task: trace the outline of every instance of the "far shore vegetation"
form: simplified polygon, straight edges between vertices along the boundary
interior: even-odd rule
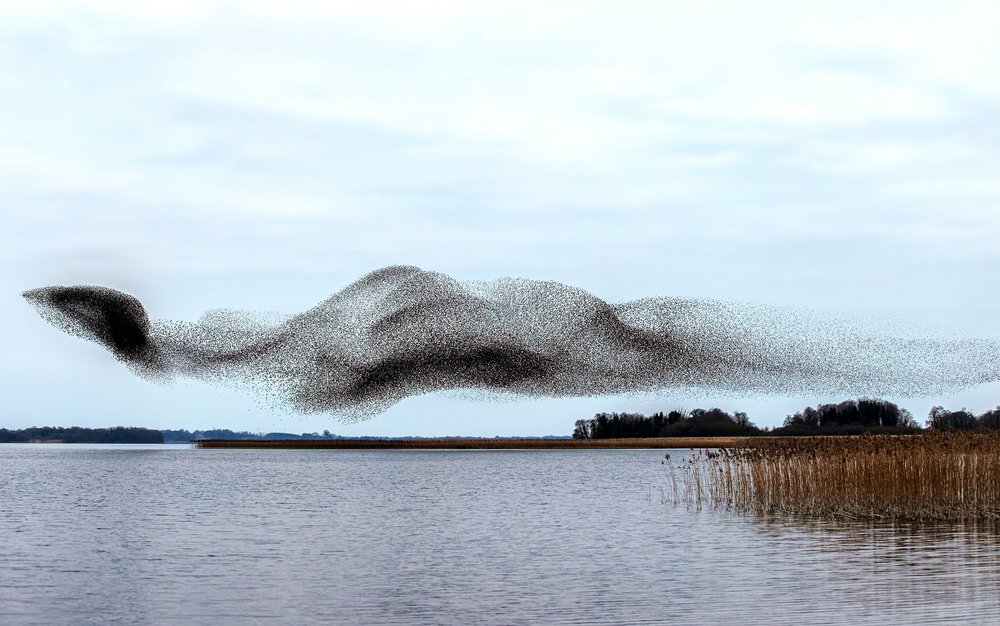
[[[636,413],[598,413],[593,418],[577,420],[572,435],[552,435],[544,437],[496,437],[492,440],[511,440],[510,446],[494,441],[496,447],[513,447],[531,440],[569,440],[594,442],[608,440],[661,440],[636,443],[633,447],[712,447],[708,439],[731,442],[718,445],[742,445],[745,438],[767,437],[880,434],[904,435],[932,431],[1000,430],[1000,406],[978,415],[965,409],[951,410],[936,405],[928,415],[924,429],[906,409],[886,400],[863,398],[809,407],[786,417],[782,426],[774,428],[757,427],[744,412],[729,413],[718,408],[685,410],[679,409],[647,415]],[[415,441],[444,443],[446,447],[470,447],[469,441],[483,442],[487,438],[448,437],[344,437],[328,431],[305,433],[235,431],[228,429],[191,430],[130,427],[95,428],[43,426],[20,429],[0,428],[0,443],[76,443],[129,444],[188,443],[199,441],[302,442],[298,447],[352,447],[347,443],[331,446],[313,445],[308,442],[360,442]],[[427,442],[404,447],[432,447]],[[610,447],[577,445],[568,446],[557,444],[561,447]],[[380,443],[372,443],[369,447],[386,447]],[[707,441],[695,443],[700,437]]]
[[[164,434],[158,430],[136,427],[88,428],[75,427],[35,427],[13,430],[0,427],[0,443],[50,443],[125,444],[164,444]]]
[[[878,399],[863,398],[809,407],[786,417],[782,426],[773,429],[757,427],[744,412],[729,413],[717,408],[686,411],[679,409],[666,413],[658,412],[648,416],[637,413],[598,413],[592,419],[576,421],[573,435],[574,439],[600,439],[630,437],[759,437],[883,434],[915,434],[924,430],[910,412],[889,401]],[[936,405],[930,412],[926,421],[926,430],[943,431],[987,429],[1000,429],[1000,406],[977,416],[965,409],[952,411]]]
[[[706,448],[739,447],[747,445],[751,440],[745,437],[654,438],[580,439],[565,437],[534,438],[530,437],[494,437],[490,438],[444,437],[440,438],[407,438],[391,439],[369,438],[365,439],[347,438],[325,440],[319,439],[275,440],[238,440],[206,439],[194,441],[194,446],[201,448],[325,449],[375,449],[432,450],[449,449],[453,450],[552,449],[623,449]]]

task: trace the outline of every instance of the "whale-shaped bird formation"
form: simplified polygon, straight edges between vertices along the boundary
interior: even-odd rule
[[[998,341],[991,339],[942,339],[899,336],[806,311],[682,298],[653,298],[612,305],[583,290],[554,282],[507,278],[485,282],[459,282],[446,275],[409,266],[395,266],[373,271],[304,313],[286,317],[227,310],[211,310],[195,322],[150,320],[138,299],[110,288],[93,286],[48,286],[22,294],[46,320],[66,331],[101,344],[141,376],[167,381],[178,375],[248,386],[301,412],[329,412],[348,418],[369,418],[406,397],[434,391],[464,389],[538,396],[585,396],[673,390],[678,393],[847,393],[863,395],[922,396],[998,380]]]

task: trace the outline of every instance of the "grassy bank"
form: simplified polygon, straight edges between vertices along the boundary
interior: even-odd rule
[[[952,432],[930,432],[913,436],[869,435],[853,437],[754,438],[751,447],[727,447],[719,451],[701,451],[689,459],[667,459],[674,500],[700,506],[704,504],[760,514],[797,514],[810,516],[908,520],[918,521],[1000,519],[1000,432],[994,431]]]
[[[589,440],[567,439],[497,438],[441,438],[419,439],[357,439],[311,440],[199,440],[193,443],[197,448],[256,448],[279,449],[577,449],[684,448],[718,448],[723,447],[736,448],[749,444],[746,437],[694,437],[690,438],[634,438]]]

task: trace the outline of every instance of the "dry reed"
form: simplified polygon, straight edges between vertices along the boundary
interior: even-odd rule
[[[911,436],[873,435],[838,437],[754,438],[752,448],[723,448],[717,451],[700,451],[683,460],[678,481],[676,460],[666,459],[673,500],[699,506],[708,505],[752,513],[924,521],[1000,519],[1000,430],[945,433],[934,432]]]

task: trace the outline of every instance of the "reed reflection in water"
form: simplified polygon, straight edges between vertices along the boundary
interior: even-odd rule
[[[760,557],[773,563],[768,600],[779,604],[791,601],[788,592],[800,594],[800,616],[814,621],[836,623],[855,621],[894,623],[992,623],[1000,613],[1000,549],[1000,528],[994,523],[949,524],[945,523],[903,524],[842,520],[817,521],[787,516],[748,516],[761,544],[769,548]]]

